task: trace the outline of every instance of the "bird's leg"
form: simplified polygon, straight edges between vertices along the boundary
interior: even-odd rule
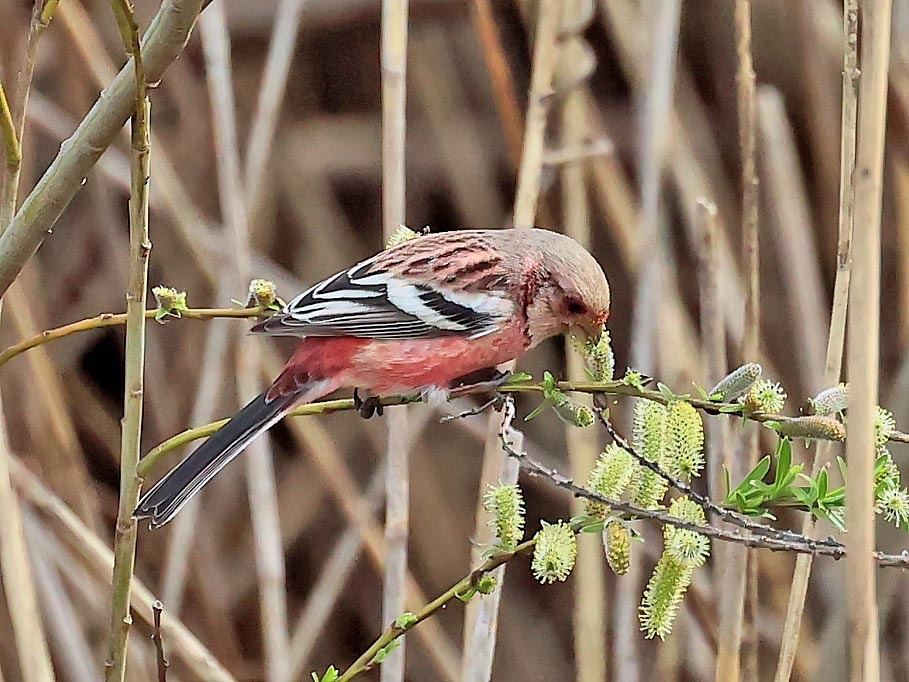
[[[382,405],[380,397],[373,395],[368,395],[362,399],[359,394],[359,389],[355,388],[353,394],[353,400],[355,408],[360,416],[365,419],[370,419],[373,415],[383,416],[384,412],[384,406]]]

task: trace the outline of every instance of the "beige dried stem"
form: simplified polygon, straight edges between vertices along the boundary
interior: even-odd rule
[[[855,202],[854,175],[856,158],[857,108],[859,73],[858,50],[858,0],[845,0],[843,17],[844,43],[842,86],[838,238],[835,278],[824,373],[824,386],[833,386],[840,380],[844,345],[852,259],[852,239]],[[800,640],[802,617],[814,557],[805,555],[797,557],[780,644],[780,650],[774,682],[789,682]],[[810,467],[813,476],[832,459],[833,448],[831,443],[819,442],[815,447]],[[808,515],[803,522],[802,533],[810,537],[816,524],[812,516]]]
[[[741,172],[742,244],[746,276],[747,290],[742,357],[747,360],[759,357],[760,310],[758,212],[758,183],[755,159],[756,137],[756,111],[755,78],[751,53],[751,0],[736,0],[734,13],[737,62],[737,105]],[[723,548],[722,572],[718,591],[720,622],[715,679],[719,682],[737,682],[740,677],[740,652],[744,627],[744,610],[748,577],[748,551],[745,547],[729,545]],[[742,456],[739,467],[748,470],[755,459],[758,445],[756,428],[752,426],[740,438]],[[733,475],[738,477],[739,470],[734,470]]]
[[[381,26],[382,152],[382,209],[384,238],[388,239],[405,221],[406,68],[408,37],[408,0],[383,0]],[[389,413],[386,452],[386,499],[385,532],[386,557],[383,590],[382,620],[387,623],[394,621],[405,609],[405,579],[407,572],[407,542],[409,531],[409,486],[408,415],[405,407]],[[387,656],[381,667],[381,682],[400,682],[404,676],[404,645]]]
[[[850,289],[850,314],[848,322],[847,366],[850,383],[849,408],[849,432],[846,445],[846,458],[849,463],[846,485],[849,495],[846,507],[847,543],[846,588],[848,612],[848,640],[850,681],[879,680],[880,672],[876,594],[876,576],[872,555],[875,539],[874,491],[875,429],[879,374],[881,205],[890,44],[891,0],[867,0],[861,7],[862,78],[859,84],[859,96],[854,219],[863,232],[853,243],[853,277]]]
[[[606,592],[603,547],[598,534],[586,534],[578,538],[578,554],[574,577],[573,635],[576,675],[577,682],[599,682],[606,678],[606,657],[604,648],[606,617]],[[556,79],[556,88],[571,90],[561,93],[560,144],[566,150],[581,150],[588,143],[589,133],[587,100],[579,86],[586,81],[595,65],[592,49],[582,36],[595,11],[593,0],[571,0],[564,3],[562,18],[559,63]],[[561,215],[564,232],[587,248],[591,248],[591,226],[586,182],[587,170],[586,159],[568,160],[561,168]],[[598,452],[596,430],[566,426],[565,433],[570,469],[575,480],[584,480],[596,463]],[[585,361],[572,345],[571,340],[566,340],[566,367],[569,380],[585,380]],[[584,514],[584,501],[574,500],[572,515]],[[592,407],[592,400],[587,396],[583,402]]]
[[[244,456],[253,533],[266,678],[270,682],[285,682],[289,672],[289,639],[286,597],[285,562],[278,512],[277,492],[272,460],[267,438],[259,438],[249,445]],[[234,257],[233,267],[240,287],[249,280],[251,264],[248,217],[237,136],[236,111],[230,55],[230,41],[223,5],[216,3],[199,21],[205,58],[215,137],[219,196],[222,218],[228,231]],[[253,339],[237,328],[237,391],[242,402],[258,392],[259,352]]]

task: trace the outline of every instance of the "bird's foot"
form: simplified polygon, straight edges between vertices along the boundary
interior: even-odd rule
[[[381,400],[378,396],[370,395],[364,398],[359,397],[359,389],[355,388],[353,394],[354,407],[360,416],[365,419],[370,419],[373,415],[383,416],[384,412],[384,407],[381,402]]]

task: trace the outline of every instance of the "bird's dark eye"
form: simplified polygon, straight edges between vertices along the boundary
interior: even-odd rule
[[[587,308],[584,303],[577,299],[573,298],[569,298],[566,302],[566,309],[569,314],[575,315],[579,315],[583,314],[587,312]]]

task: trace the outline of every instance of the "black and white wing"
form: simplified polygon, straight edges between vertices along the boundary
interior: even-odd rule
[[[480,337],[498,330],[514,314],[514,306],[503,289],[464,291],[437,288],[424,281],[396,274],[382,267],[374,256],[315,285],[292,300],[277,314],[254,327],[252,331],[274,335],[303,336],[345,336],[378,339],[413,339],[452,336]]]

